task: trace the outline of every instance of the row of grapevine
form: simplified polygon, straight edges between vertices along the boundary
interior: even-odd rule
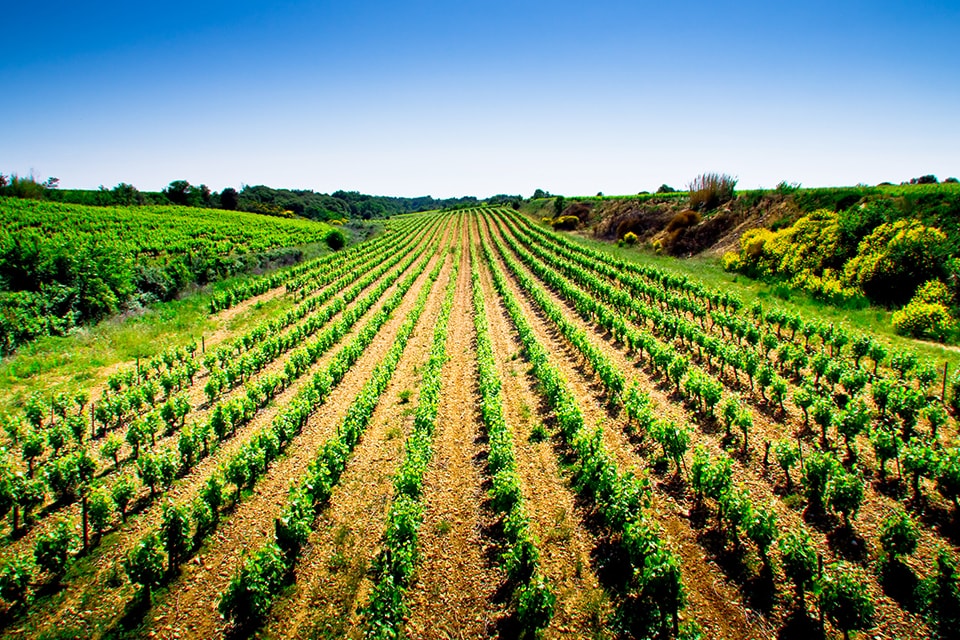
[[[418,251],[398,254],[395,259],[405,258],[404,262],[394,275],[385,279],[358,304],[345,312],[341,322],[300,348],[287,362],[282,376],[270,375],[256,381],[251,380],[240,396],[214,406],[207,420],[182,431],[177,444],[182,470],[187,471],[192,464],[207,455],[210,449],[230,436],[250,419],[278,393],[288,386],[362,315],[418,256]],[[167,449],[140,457],[140,448],[148,442],[153,447],[162,420],[166,425],[164,436],[173,435],[183,424],[191,406],[183,397],[167,401],[160,409],[130,423],[125,438],[131,449],[131,463],[136,464],[138,473],[150,487],[153,498],[157,485],[169,485],[176,472],[176,464],[164,464],[159,468],[172,469],[170,473],[158,474],[153,460],[175,461],[178,457]],[[380,274],[379,270],[369,274],[343,294],[337,302],[312,318],[311,333],[324,325]],[[69,490],[65,503],[69,503],[83,486],[76,473],[54,473],[63,470],[64,465],[74,463],[74,457],[66,457],[61,464],[52,464],[47,475],[57,480],[57,488],[65,484]],[[105,458],[112,458],[114,466],[119,471],[119,438],[107,438],[101,452]],[[38,492],[28,487],[18,493],[34,503]],[[18,502],[14,499],[15,518]]]
[[[320,401],[341,378],[363,351],[425,267],[428,259],[424,257],[416,269],[406,276],[378,313],[370,320],[349,345],[343,348],[324,371],[314,376],[312,383],[298,394],[287,408],[281,412],[270,427],[265,428],[254,434],[228,462],[222,463],[217,471],[208,479],[207,488],[188,511],[194,515],[196,530],[201,537],[207,533],[210,525],[209,515],[216,517],[222,502],[222,488],[228,483],[236,484],[238,496],[241,487],[249,483],[265,470],[266,464],[279,453],[275,444],[285,445],[299,429],[316,402]],[[382,284],[359,304],[349,309],[339,321],[305,349],[309,362],[313,362],[338,341],[363,314],[388,288],[390,284]],[[169,448],[138,458],[138,471],[153,494],[168,487],[176,475],[176,454]],[[250,420],[259,408],[242,403],[241,407],[227,424],[231,434],[240,425]],[[115,486],[130,486],[124,476]],[[408,264],[418,257],[417,252],[407,256]],[[211,422],[217,422],[215,411],[211,416]],[[122,511],[124,504],[118,501],[117,508]],[[187,512],[183,507],[180,514]]]
[[[868,431],[883,477],[885,461],[896,459],[900,470],[902,459],[911,474],[915,497],[919,503],[921,478],[927,478],[934,482],[943,496],[955,502],[960,488],[960,455],[954,447],[944,448],[937,438],[938,427],[946,422],[945,413],[938,403],[923,405],[923,397],[916,391],[882,378],[875,380],[872,386],[873,401],[879,411],[870,411],[862,396],[865,385],[864,374],[856,375],[859,369],[841,374],[834,367],[826,377],[831,385],[841,384],[846,393],[834,400],[835,388],[818,391],[815,386],[823,372],[821,368],[829,359],[823,355],[814,359],[815,381],[807,382],[792,395],[794,402],[807,418],[811,413],[821,430],[821,446],[827,447],[827,429],[833,426],[844,439],[849,453],[854,454],[852,440]],[[770,401],[775,402],[783,414],[788,385],[768,364],[756,371],[758,359],[750,352],[739,359],[736,345],[727,345],[717,359],[722,372],[722,363],[728,360],[735,375],[741,360],[752,385],[755,373],[761,396],[767,401],[765,389],[770,391]],[[682,389],[688,396],[694,396],[698,403],[717,403],[720,398],[720,383],[706,374],[687,377]],[[685,343],[683,336],[687,336],[688,349],[693,345],[704,345],[709,365],[711,348],[718,344],[699,329],[688,324],[687,330],[676,333],[681,348]],[[686,373],[687,365],[673,357],[664,357],[660,363],[664,372],[672,377],[680,391],[680,378]],[[747,430],[753,422],[739,407],[739,401],[734,398],[724,408],[731,408],[744,433],[744,451],[746,447]],[[925,415],[931,427],[930,435],[916,433],[915,426],[919,415]],[[916,358],[895,357],[893,362],[902,376]],[[602,289],[606,286],[587,275],[581,275],[579,281],[593,284],[592,290]],[[550,266],[576,275],[577,271],[566,268],[555,257]],[[594,314],[607,329],[610,325],[604,322],[613,312]],[[592,310],[603,306],[589,301],[577,307]],[[550,281],[551,271],[542,265],[538,272]],[[656,368],[659,353],[663,353],[662,345],[651,353]],[[650,350],[650,340],[644,337],[639,348]],[[626,331],[628,344],[638,344]],[[521,256],[524,250],[513,243],[513,247]],[[899,433],[895,430],[894,417],[899,421]],[[537,271],[537,266],[528,258],[527,262]],[[629,308],[636,308],[637,304],[631,301]],[[565,294],[571,295],[569,286]]]
[[[679,634],[679,616],[684,600],[678,558],[661,539],[656,527],[643,510],[649,502],[650,483],[629,473],[621,473],[603,443],[603,430],[600,425],[592,429],[586,426],[575,398],[559,370],[549,360],[548,353],[539,342],[521,308],[511,292],[490,248],[484,243],[483,250],[498,293],[517,330],[526,355],[540,384],[543,393],[556,416],[560,433],[577,460],[577,486],[596,506],[606,525],[619,536],[632,568],[629,601],[623,610],[631,612],[631,626],[639,633]]]
[[[266,472],[267,466],[290,443],[319,405],[323,404],[333,388],[339,384],[350,368],[364,352],[427,265],[429,256],[405,279],[380,310],[349,343],[342,348],[322,371],[314,375],[312,380],[267,427],[255,434],[242,449],[221,465],[207,481],[207,489],[194,499],[190,508],[183,507],[181,511],[191,513],[194,524],[194,543],[186,552],[192,552],[204,538],[208,536],[217,525],[225,487],[232,483],[235,487],[234,504],[242,498],[242,488],[251,486]],[[159,530],[148,533],[128,559],[126,566],[131,581],[140,584],[147,592],[162,579],[151,572],[148,576],[150,581],[137,580],[141,576],[136,563],[141,548],[153,548],[152,556],[156,558],[166,531],[162,525]],[[182,554],[171,555],[167,549],[167,562],[170,567],[185,559]],[[429,282],[436,281],[442,264],[438,263],[429,275]],[[254,580],[264,580],[264,576],[258,574]],[[321,484],[311,484],[319,492]],[[418,297],[417,308],[423,307]],[[273,442],[280,446],[274,451]]]
[[[866,356],[873,360],[872,379],[882,382],[888,377],[877,370],[881,362],[887,363],[887,348],[871,336],[850,334],[846,329],[822,322],[804,322],[798,315],[775,309],[766,310],[757,302],[750,307],[752,323],[736,313],[742,306],[739,301],[723,310],[715,302],[709,312],[710,330],[719,331],[719,339],[707,336],[697,337],[698,345],[724,364],[743,365],[732,369],[734,376],[739,368],[748,373],[752,386],[754,372],[770,377],[759,364],[765,363],[772,350],[777,356],[772,364],[785,376],[791,374],[797,380],[808,363],[817,383],[825,373],[833,386],[842,379],[849,384],[864,386],[868,379],[861,370],[861,360]],[[656,326],[672,335],[691,336],[690,326],[676,326],[684,314],[690,315],[706,331],[707,310],[703,306],[689,307],[691,299],[664,291],[663,282],[670,283],[673,278],[659,278],[646,285],[636,273],[650,274],[651,270],[644,266],[617,260],[541,230],[527,223],[517,223],[527,234],[534,235],[553,251],[581,267],[604,275],[634,297],[638,297],[659,308],[660,313],[648,316]],[[916,355],[908,352],[895,352],[888,363],[901,383],[909,373],[918,386],[916,390],[904,388],[896,394],[896,406],[907,414],[915,413],[919,405],[938,423],[946,422],[946,413],[939,405],[944,399],[924,398],[920,392],[929,392],[930,384],[938,378],[937,369],[928,363],[920,363]],[[703,293],[710,308],[710,300],[726,296],[708,290],[700,284],[681,278],[689,298],[693,289]],[[810,343],[811,336],[819,336],[820,345],[816,350]],[[757,353],[739,350],[745,340]],[[732,343],[725,344],[728,332]],[[790,337],[786,337],[786,329],[791,329]],[[801,334],[805,340],[803,344],[798,341]]]
[[[694,457],[690,480],[701,502],[706,492],[717,501],[718,527],[725,522],[736,543],[737,527],[741,526],[756,544],[765,564],[767,550],[774,539],[775,523],[768,518],[772,512],[754,507],[746,493],[732,486],[730,479],[731,471],[729,458],[711,462],[704,449],[698,449]],[[804,476],[810,500],[821,502],[839,512],[848,524],[863,497],[862,479],[854,473],[846,472],[830,453],[808,458]],[[826,588],[841,581],[845,590],[841,593],[833,591],[830,597],[821,601],[821,607],[839,629],[847,631],[871,625],[872,602],[865,596],[861,578],[855,578],[843,564],[830,568],[825,576],[821,575],[820,582]],[[669,430],[645,408],[647,400],[632,385],[627,394],[626,411],[632,417],[640,416],[641,429],[658,440],[658,434]],[[807,547],[799,548],[797,540],[810,540],[802,525],[799,530],[779,538],[784,554],[794,554],[784,560],[788,567],[798,553],[815,560],[815,554]],[[798,453],[790,453],[789,441],[778,444],[778,459],[787,471],[796,461]],[[663,438],[665,452],[670,441],[677,438]],[[797,587],[800,594],[806,579],[802,579]],[[788,577],[795,578],[788,570]],[[583,355],[590,359],[588,352]],[[679,375],[676,380],[679,387]]]
[[[494,509],[501,514],[507,545],[499,561],[514,588],[512,604],[522,629],[534,634],[548,625],[552,617],[555,600],[554,590],[540,568],[540,542],[531,531],[516,465],[512,430],[505,420],[500,380],[496,370],[479,270],[475,257],[471,249],[471,274],[474,323],[477,334],[477,357],[478,385],[481,397],[480,412],[489,443],[487,466],[492,481],[491,496]]]
[[[275,538],[251,554],[238,569],[220,600],[219,608],[222,615],[240,624],[256,623],[262,620],[292,572],[302,549],[308,538],[317,512],[330,497],[337,484],[354,448],[359,441],[394,371],[425,306],[428,297],[444,263],[438,260],[426,286],[422,287],[415,304],[398,333],[389,351],[377,365],[370,377],[349,407],[337,434],[321,447],[304,478],[292,486],[281,516],[275,521]]]
[[[414,414],[414,424],[405,444],[406,454],[394,477],[394,493],[389,511],[381,551],[373,562],[374,585],[368,602],[363,609],[365,624],[365,638],[395,638],[402,635],[402,625],[408,609],[403,600],[414,573],[418,558],[418,532],[423,519],[423,485],[424,475],[433,453],[432,444],[440,398],[442,368],[447,359],[446,345],[448,324],[457,284],[460,255],[458,250],[453,253],[448,285],[434,328],[429,358],[422,370],[418,404]]]

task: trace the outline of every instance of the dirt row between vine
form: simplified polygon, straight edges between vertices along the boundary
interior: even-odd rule
[[[890,479],[893,474],[888,475],[887,483],[882,482],[877,471],[879,467],[868,434],[859,434],[853,446],[857,453],[860,468],[866,469],[864,501],[856,520],[857,535],[844,537],[833,545],[835,550],[850,559],[862,563],[877,555],[877,549],[863,546],[877,539],[882,522],[890,513],[904,504],[893,495],[900,491],[904,496],[907,492],[903,483]],[[789,403],[785,403],[783,412],[738,376],[732,380],[727,366],[725,375],[717,378],[728,392],[736,392],[753,408],[754,424],[748,444],[748,454],[739,456],[742,461],[761,460],[764,456],[763,443],[786,439],[796,440],[798,432],[809,447],[817,448],[820,435],[805,425],[801,411]],[[960,551],[960,530],[957,529],[953,506],[931,489],[933,482],[924,479],[921,484],[925,494],[923,509],[918,513],[913,504],[906,503],[925,526],[919,528],[920,537],[917,552],[902,560],[921,576],[932,572],[933,562],[940,550],[946,548],[956,557]],[[772,483],[781,478],[784,486],[774,488],[778,494],[785,493],[786,477],[772,462],[768,472]],[[789,377],[785,378],[791,390],[798,387]],[[717,425],[706,425],[705,429],[715,434]],[[564,306],[580,320],[574,309],[564,301]],[[601,329],[593,324],[589,326],[595,334],[601,333]],[[716,375],[716,370],[701,363],[702,368]],[[834,448],[842,448],[838,436],[833,443]],[[820,527],[832,526],[833,521],[828,518]],[[696,361],[695,354],[687,352],[691,360]],[[940,437],[949,441],[946,432]],[[609,336],[604,335],[604,340],[610,343]],[[871,407],[875,410],[872,400],[868,400]],[[628,320],[631,326],[638,326]]]
[[[215,405],[244,395],[246,386],[269,375],[282,373],[292,349],[281,354],[259,371],[248,378],[245,383],[240,384],[222,393],[213,404],[206,401],[203,386],[208,374],[205,370],[195,376],[193,383],[170,397],[185,393],[192,409],[188,416],[189,423],[201,424],[207,420]],[[45,507],[44,517],[29,529],[26,534],[7,544],[2,551],[4,555],[30,552],[37,536],[49,531],[59,518],[79,519],[81,515],[80,502],[73,502],[63,507],[49,502]],[[95,474],[106,489],[110,490],[121,474],[133,471],[132,447],[124,440],[118,455],[121,462],[120,474],[115,470],[112,462],[102,461]],[[163,428],[157,433],[155,444],[142,446],[141,453],[171,447],[175,449],[181,428],[165,436]],[[273,399],[273,403],[282,406],[282,400],[291,398],[307,380],[305,374]],[[147,503],[150,490],[141,486],[131,501],[132,505]],[[330,326],[341,318],[343,311],[333,315],[325,326]],[[376,283],[371,283],[357,299],[376,287]],[[295,326],[307,321],[305,317],[299,322],[284,331],[292,331]],[[106,440],[101,438],[87,443],[102,443]],[[248,425],[237,431],[250,432]],[[122,433],[116,429],[111,429],[111,433]],[[35,474],[42,470],[37,468]],[[322,311],[318,308],[315,313]]]
[[[433,456],[424,476],[424,518],[419,535],[420,557],[416,579],[406,597],[411,611],[405,633],[410,638],[463,637],[491,637],[503,615],[503,604],[494,598],[503,575],[490,563],[495,551],[490,537],[484,534],[493,524],[492,514],[485,508],[484,467],[482,461],[487,449],[481,439],[482,429],[479,407],[480,399],[477,382],[475,329],[473,323],[472,288],[469,252],[466,240],[469,236],[468,219],[463,219],[459,241],[461,249],[457,288],[449,320],[446,346],[447,360],[441,372],[441,391],[433,443]]]
[[[208,638],[223,635],[228,628],[216,609],[219,598],[242,561],[245,552],[257,549],[270,539],[274,528],[273,522],[285,503],[290,486],[302,477],[322,444],[335,435],[351,403],[393,343],[397,333],[415,302],[418,292],[426,283],[430,271],[440,255],[429,256],[427,267],[415,282],[391,317],[319,410],[313,414],[301,432],[290,444],[285,455],[278,459],[254,487],[251,496],[239,504],[198,553],[195,561],[185,566],[165,597],[158,599],[137,635],[151,635],[164,638],[187,636]],[[384,440],[376,430],[377,422],[371,424],[354,453],[338,488],[331,497],[331,506],[349,502],[340,491],[348,485],[350,469],[358,469],[362,476],[358,486],[364,489],[382,484],[385,478],[377,469],[378,463],[386,463],[389,470],[396,459],[389,449],[397,443],[385,442],[386,451],[380,451],[379,447]],[[390,386],[398,383],[398,373],[405,382],[410,382],[413,354],[421,353],[423,337],[415,331]],[[436,287],[441,286],[449,267],[444,268],[430,295],[421,320],[435,317],[439,310],[440,299]],[[365,511],[354,504],[349,512],[356,527],[367,520]],[[289,619],[284,622],[283,636],[292,636],[296,625]],[[303,588],[303,579],[297,582]]]
[[[293,638],[357,636],[358,627],[357,608],[364,603],[369,584],[367,574],[370,562],[378,552],[393,491],[392,477],[404,454],[404,442],[412,427],[414,409],[419,398],[420,370],[428,358],[432,337],[432,326],[438,314],[450,272],[450,264],[447,260],[390,381],[381,397],[368,425],[329,500],[319,515],[308,543],[295,568],[294,583],[272,609],[261,631],[262,637]],[[324,417],[336,428],[356,394],[369,377],[369,370],[348,396],[344,396],[336,415]],[[446,251],[442,247],[430,260],[446,259]],[[409,294],[415,298],[420,287],[414,286]],[[441,247],[449,246],[447,238]]]
[[[68,572],[65,588],[48,601],[43,603],[43,610],[36,608],[28,612],[32,624],[40,617],[44,629],[53,626],[84,629],[103,629],[120,624],[124,609],[133,592],[133,587],[123,579],[120,563],[144,534],[160,525],[162,501],[169,499],[178,504],[184,504],[197,495],[211,473],[245,444],[260,428],[268,425],[280,411],[311,379],[314,374],[324,368],[343,345],[348,343],[368,320],[376,314],[397,287],[397,282],[389,287],[375,304],[361,316],[351,330],[296,381],[277,396],[249,422],[221,444],[217,451],[195,465],[188,474],[174,484],[159,501],[144,505],[141,498],[141,512],[132,515],[115,531],[107,535],[88,557],[78,561],[78,566]],[[71,580],[71,574],[79,576],[77,580]]]
[[[546,638],[609,636],[606,630],[607,618],[612,611],[609,597],[602,588],[590,558],[597,550],[596,540],[585,524],[589,515],[569,486],[569,474],[560,467],[557,454],[549,440],[534,442],[531,438],[536,428],[549,422],[550,410],[538,389],[538,383],[527,361],[521,356],[522,348],[511,320],[494,289],[480,251],[478,229],[471,227],[472,241],[478,259],[493,351],[499,376],[506,421],[513,431],[516,462],[531,529],[540,542],[542,569],[554,587],[557,599],[553,618],[545,633]]]
[[[639,367],[623,353],[623,345],[614,344],[611,337],[596,325],[583,321],[570,304],[547,287],[523,265],[524,271],[543,287],[553,301],[559,305],[568,321],[585,331],[591,342],[603,351],[628,378],[636,377],[651,398],[660,416],[694,426],[691,449],[702,443],[714,457],[726,449],[722,446],[723,428],[716,421],[702,420],[693,413],[674,392],[672,383],[661,377],[654,377],[647,367]],[[743,584],[735,578],[746,570],[734,556],[724,549],[718,549],[704,523],[698,523],[698,538],[709,557],[725,574],[730,586],[740,591],[744,605],[757,604],[756,614],[779,628],[788,622],[792,600],[789,587],[784,586],[772,595],[757,588],[771,585]],[[789,508],[775,492],[776,480],[768,471],[757,471],[763,455],[755,448],[747,459],[734,456],[734,481],[748,488],[757,506],[770,505],[777,513],[781,528],[786,524],[796,527],[803,523],[802,515]],[[927,633],[923,620],[905,610],[887,596],[871,573],[870,590],[877,606],[878,629],[898,637],[922,637]],[[781,433],[773,420],[763,412],[754,412],[755,423],[751,439],[754,445],[766,439],[774,440],[791,434]],[[819,551],[828,562],[845,558],[822,530],[806,525]],[[693,512],[694,504],[685,490],[678,496],[674,488],[667,494],[680,512],[689,516]],[[654,456],[651,442],[645,447],[635,447],[650,457]],[[924,544],[931,545],[929,532],[924,532]],[[660,484],[666,487],[671,481],[663,476]],[[875,523],[886,514],[871,516]],[[692,455],[687,455],[688,468]]]
[[[749,637],[773,637],[773,631],[760,617],[750,614],[737,589],[698,543],[697,536],[683,510],[673,505],[661,486],[655,486],[651,516],[664,528],[666,541],[673,546],[681,560],[681,571],[689,603],[684,615],[695,619],[702,627],[706,637],[728,638]],[[579,355],[574,353],[558,330],[537,311],[497,255],[497,263],[507,277],[508,286],[519,301],[539,340],[554,357],[553,362],[560,369],[578,400],[586,426],[604,422],[604,443],[616,460],[619,468],[642,474],[646,468],[646,461],[638,455],[624,433],[623,425],[607,411],[602,389]],[[604,571],[614,572],[620,567],[596,566],[603,581]],[[483,228],[483,237],[489,242],[489,228]]]

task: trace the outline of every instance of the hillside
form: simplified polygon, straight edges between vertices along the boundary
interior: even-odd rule
[[[898,332],[920,338],[955,341],[960,262],[956,258],[960,244],[960,185],[952,182],[941,184],[882,185],[877,187],[802,189],[782,185],[776,190],[743,191],[713,207],[691,207],[689,193],[641,195],[633,197],[545,198],[526,202],[524,211],[558,229],[574,230],[583,235],[610,242],[633,243],[657,253],[680,257],[703,256],[722,259],[725,269],[807,293],[829,304],[858,307],[870,304],[901,311],[892,320]]]
[[[0,197],[0,353],[6,353],[40,335],[60,335],[81,324],[127,309],[173,298],[190,284],[203,284],[236,274],[299,262],[305,257],[304,247],[324,242],[332,227],[307,220],[277,218],[242,212],[169,206],[96,207]]]
[[[209,309],[217,333],[174,335],[166,347],[108,364],[90,361],[66,385],[59,371],[41,373],[37,391],[12,404],[0,434],[0,637],[166,638],[323,637],[763,638],[830,637],[858,629],[883,638],[949,637],[960,602],[957,502],[960,497],[960,377],[943,378],[941,363],[868,331],[796,312],[775,300],[750,300],[741,287],[723,288],[552,233],[507,207],[393,217],[378,237],[290,269],[249,280],[255,294],[225,310]],[[13,391],[0,383],[0,402]]]

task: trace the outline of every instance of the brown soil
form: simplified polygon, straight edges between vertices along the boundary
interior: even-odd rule
[[[651,514],[665,530],[665,540],[682,558],[682,574],[689,601],[685,614],[696,620],[702,627],[706,637],[728,638],[747,637],[773,637],[773,631],[747,614],[747,608],[736,588],[717,565],[708,558],[697,542],[696,534],[683,518],[683,512],[671,504],[662,487],[656,487]],[[553,363],[559,367],[579,402],[586,426],[611,422],[612,417],[607,410],[601,388],[581,358],[575,354],[559,333],[528,300],[514,280],[508,276],[510,288],[518,299],[538,338],[548,351],[556,357]],[[631,470],[640,474],[645,473],[646,463],[636,452],[624,433],[624,425],[615,423],[604,427],[604,443],[617,461],[621,471]],[[501,270],[507,274],[506,266],[498,259]]]
[[[489,538],[482,533],[492,525],[489,511],[483,509],[484,498],[481,456],[485,448],[480,441],[479,394],[476,387],[476,358],[469,256],[464,242],[462,248],[456,294],[449,321],[446,347],[448,360],[442,372],[441,396],[433,442],[433,456],[424,478],[424,518],[419,535],[420,560],[416,580],[407,595],[410,612],[406,633],[410,638],[463,637],[490,637],[503,614],[503,604],[494,599],[503,576],[487,561],[494,552]]]
[[[254,495],[240,503],[199,553],[196,561],[186,566],[165,597],[156,602],[144,627],[144,632],[156,631],[160,637],[194,636],[207,638],[222,635],[227,627],[216,611],[218,599],[242,561],[245,552],[259,548],[273,532],[273,521],[284,505],[289,487],[301,478],[322,444],[335,434],[353,400],[391,346],[434,262],[439,258],[435,256],[365,353],[352,367],[324,404],[324,409],[313,416],[288,449],[288,453],[276,463],[255,486]],[[382,490],[390,491],[389,475],[396,461],[397,438],[388,438],[389,420],[378,420],[376,412],[367,433],[356,449],[339,488],[330,499],[335,508],[350,506],[346,513],[353,527],[369,521],[373,527],[382,527],[383,517],[361,517],[366,511],[347,497],[347,487],[359,487],[370,501],[361,501],[369,510],[372,504],[385,508]],[[395,397],[400,390],[413,383],[417,375],[413,370],[420,352],[424,352],[423,337],[415,332],[383,399]],[[424,311],[424,321],[434,318],[440,305],[435,289]],[[285,619],[282,635],[290,638],[299,627],[300,619]],[[390,402],[378,407],[377,411],[402,413]],[[361,536],[360,541],[378,540],[376,532],[371,536]],[[298,585],[302,590],[308,582],[298,574]],[[379,496],[374,487],[382,487]]]
[[[133,592],[131,586],[123,580],[119,591],[110,587],[121,561],[144,534],[159,525],[163,500],[157,500],[142,512],[132,517],[93,551],[97,568],[92,576],[83,576],[77,582],[65,581],[66,587],[50,605],[46,614],[38,608],[30,613],[31,622],[40,621],[38,628],[48,624],[68,625],[84,628],[104,628],[115,624]],[[334,346],[309,370],[293,384],[281,393],[249,423],[237,431],[235,435],[221,444],[219,449],[194,467],[191,472],[167,491],[164,497],[182,505],[195,497],[209,476],[218,465],[227,460],[255,433],[268,424],[311,378],[313,374],[328,364],[340,347]],[[347,344],[359,329],[382,305],[395,289],[395,283],[358,321],[339,344]],[[91,596],[96,593],[112,595],[93,600]],[[141,504],[148,493],[141,490]],[[90,602],[81,608],[83,602]]]
[[[788,523],[796,527],[802,524],[801,514],[787,507],[775,491],[775,477],[759,464],[763,456],[763,442],[791,436],[803,425],[800,416],[774,416],[772,412],[755,411],[749,455],[734,455],[734,479],[750,490],[754,503],[775,509],[782,526]],[[712,420],[704,420],[694,415],[673,392],[672,383],[652,376],[648,370],[639,369],[621,353],[622,345],[616,345],[595,326],[584,322],[563,300],[551,293],[551,297],[565,308],[567,319],[584,329],[621,370],[628,375],[633,372],[654,401],[658,413],[678,422],[690,422],[695,428],[694,446],[702,443],[716,457],[723,449],[723,427]],[[856,527],[857,535],[848,540],[807,525],[825,561],[845,559],[861,562],[869,574],[872,568],[867,564],[876,558],[876,550],[863,547],[865,540],[875,540],[880,521],[890,512],[891,507],[880,503],[890,500],[869,488]],[[892,633],[897,637],[923,637],[927,633],[922,620],[904,610],[884,594],[879,584],[871,581],[869,587],[877,607],[878,629]],[[735,560],[726,549],[716,549],[709,532],[703,529],[698,536],[716,562],[725,564],[732,575],[742,571],[743,567],[729,565]],[[772,613],[772,620],[779,625],[786,622],[791,595],[784,593],[777,596],[781,608]],[[927,529],[922,532],[921,545],[917,555],[921,557],[934,557],[936,545]],[[693,505],[688,496],[683,495],[677,504],[688,515]],[[862,443],[861,451],[869,447],[869,443]]]

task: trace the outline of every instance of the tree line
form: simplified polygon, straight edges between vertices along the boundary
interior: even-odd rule
[[[399,214],[439,209],[450,209],[476,205],[481,202],[473,195],[455,198],[373,196],[355,191],[338,190],[330,194],[316,192],[312,190],[275,188],[263,185],[243,185],[239,191],[232,187],[227,187],[217,193],[204,184],[195,185],[181,179],[172,181],[160,192],[141,191],[131,184],[121,183],[110,189],[103,186],[95,190],[59,189],[59,179],[52,178],[42,181],[33,176],[24,177],[0,174],[0,196],[23,198],[95,206],[173,205],[243,211],[281,217],[298,216],[321,221],[344,219],[377,219]],[[520,196],[498,195],[487,200],[493,205],[522,200]]]

